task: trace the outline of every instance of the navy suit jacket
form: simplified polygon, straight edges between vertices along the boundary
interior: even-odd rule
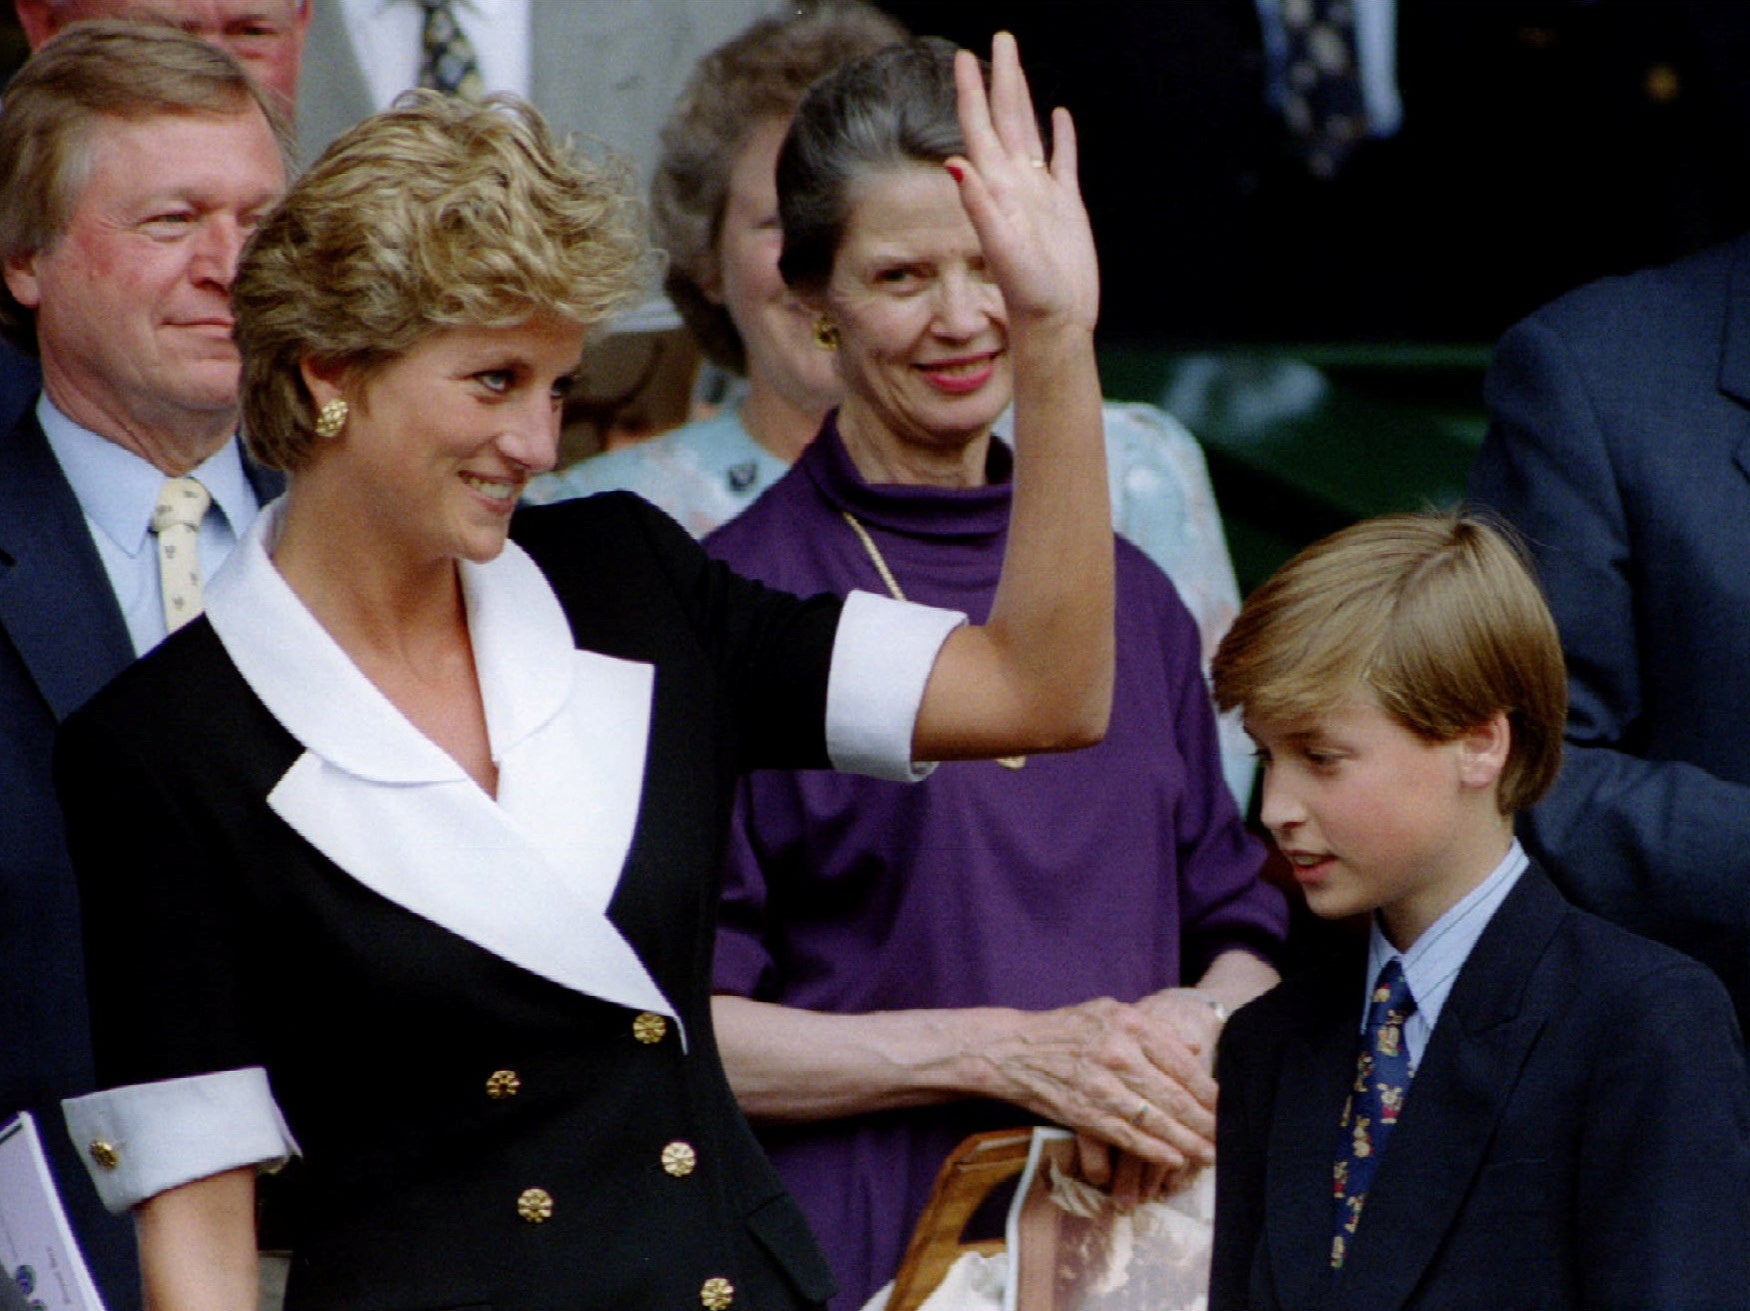
[[[1472,498],[1502,512],[1526,538],[1561,633],[1571,681],[1566,760],[1556,787],[1521,823],[1523,842],[1576,904],[1697,956],[1721,973],[1744,1020],[1750,1017],[1750,236],[1670,266],[1595,283],[1557,301],[1512,329],[1501,342],[1486,385],[1492,425],[1472,476]]]
[[[1218,1177],[1211,1311],[1278,1308],[1385,1309],[1611,1308],[1670,1311],[1742,1305],[1750,1280],[1750,1086],[1734,1015],[1719,980],[1687,957],[1572,908],[1533,863],[1487,925],[1446,1000],[1379,1166],[1343,1270],[1329,1269],[1338,1124],[1357,1061],[1366,952],[1359,944],[1335,967],[1291,979],[1232,1017],[1219,1051]]]
[[[34,402],[41,389],[40,367],[36,359],[0,339],[0,431],[8,431]]]
[[[51,777],[52,742],[56,726],[134,658],[131,640],[77,500],[35,418],[34,402],[0,442],[0,1119],[30,1108],[52,1158],[60,1191],[110,1311],[127,1311],[140,1305],[131,1223],[104,1213],[67,1137],[58,1102],[93,1088],[78,897]],[[265,500],[278,492],[278,476],[250,469],[257,493]]]

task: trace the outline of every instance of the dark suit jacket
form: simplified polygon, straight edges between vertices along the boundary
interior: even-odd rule
[[[1593,284],[1558,300],[1511,330],[1501,343],[1486,386],[1493,423],[1471,479],[1472,498],[1501,512],[1525,535],[1558,625],[1569,667],[1571,700],[1565,765],[1554,790],[1521,823],[1526,846],[1576,904],[1698,956],[1722,974],[1743,1018],[1750,1017],[1750,236],[1670,266]]]
[[[1750,1285],[1750,1087],[1735,1019],[1719,982],[1693,961],[1569,907],[1534,863],[1488,924],[1448,996],[1373,1182],[1345,1268],[1329,1270],[1338,1121],[1356,1067],[1365,948],[1332,968],[1292,979],[1234,1015],[1219,1048],[1218,1177],[1211,1310],[1461,1308],[1554,1311],[1571,1307],[1674,1311],[1742,1305]]]
[[[51,781],[51,750],[55,726],[133,659],[132,643],[77,501],[34,416],[33,404],[0,443],[0,894],[0,1118],[30,1108],[56,1167],[57,1182],[110,1311],[139,1305],[131,1226],[104,1213],[67,1140],[58,1101],[93,1087],[77,894]],[[277,494],[277,479],[253,470],[258,496]]]
[[[59,780],[84,899],[100,1083],[114,1087],[262,1065],[304,1155],[287,1308],[374,1311],[490,1306],[500,1311],[698,1306],[707,1279],[728,1278],[739,1305],[775,1310],[825,1301],[832,1277],[736,1106],[715,1051],[709,1012],[718,866],[736,773],[752,764],[823,765],[826,673],[839,602],[802,603],[733,579],[674,524],[633,496],[619,493],[521,513],[513,529],[561,600],[575,648],[655,670],[636,723],[649,726],[619,850],[606,851],[618,876],[606,913],[684,1022],[687,1039],[640,1040],[638,1011],[543,973],[527,945],[587,941],[575,916],[567,933],[493,937],[480,923],[381,891],[384,867],[440,870],[440,885],[492,889],[516,926],[551,880],[539,859],[506,859],[502,839],[457,839],[458,813],[478,817],[483,799],[406,783],[365,746],[325,752],[317,733],[296,738],[243,677],[206,617],[178,632],[70,719],[60,737]],[[581,761],[543,746],[554,776],[533,780],[515,753],[501,759],[501,788],[523,796],[538,785],[587,816],[606,791]],[[519,1194],[535,1186],[552,1196],[552,1216],[538,1226],[518,1217]],[[576,844],[581,861],[603,855],[618,807]],[[341,679],[322,679],[351,721],[365,716]],[[296,762],[310,791],[295,809],[281,787]],[[418,852],[371,847],[396,822]],[[494,1071],[515,1071],[520,1089],[509,1098],[488,1091]],[[671,1173],[663,1153],[691,1146],[696,1169]],[[147,847],[127,835],[156,816],[162,840]],[[623,702],[598,696],[596,718],[615,723]],[[476,630],[477,660],[499,667]]]

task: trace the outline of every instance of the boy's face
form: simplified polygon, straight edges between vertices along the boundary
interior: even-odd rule
[[[1291,723],[1247,717],[1246,728],[1258,746],[1263,769],[1262,819],[1288,860],[1313,912],[1328,919],[1379,909],[1387,935],[1400,950],[1487,875],[1505,852],[1512,828],[1495,808],[1495,782],[1506,753],[1506,721],[1451,742],[1430,743],[1401,726],[1370,699],[1356,698],[1330,712]]]

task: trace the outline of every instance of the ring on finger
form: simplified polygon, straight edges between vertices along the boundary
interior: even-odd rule
[[[1147,1099],[1143,1099],[1136,1110],[1130,1118],[1133,1127],[1141,1128],[1142,1123],[1150,1109],[1151,1105]]]
[[[1048,167],[1047,159],[1035,157],[1030,160],[1032,167],[1039,169],[1044,169]]]

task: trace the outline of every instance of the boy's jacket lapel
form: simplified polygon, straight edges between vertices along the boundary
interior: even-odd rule
[[[1526,987],[1557,926],[1565,903],[1536,866],[1527,869],[1481,936],[1448,997],[1366,1201],[1359,1231],[1341,1272],[1329,1271],[1332,1206],[1331,1171],[1343,1096],[1353,1072],[1360,1022],[1361,984],[1330,994],[1332,1010],[1304,1042],[1292,1043],[1285,1059],[1284,1086],[1340,1089],[1335,1099],[1322,1096],[1279,1107],[1270,1153],[1290,1171],[1268,1218],[1271,1250],[1278,1254],[1276,1279],[1285,1307],[1341,1307],[1346,1311],[1402,1307],[1409,1301],[1468,1196],[1494,1139],[1494,1128],[1514,1092],[1521,1071],[1547,1019],[1522,1010]]]

